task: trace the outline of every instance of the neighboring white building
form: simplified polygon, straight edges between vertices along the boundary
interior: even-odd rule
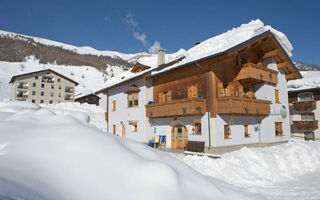
[[[74,97],[75,87],[78,83],[50,69],[43,70],[22,74],[16,75],[12,77],[10,81],[13,85],[12,90],[12,95],[11,100],[16,101],[25,101],[39,104],[40,103],[50,104],[55,103],[66,102],[70,102],[74,101]]]
[[[203,42],[185,52],[183,56],[170,60],[164,60],[163,51],[159,52],[158,59],[159,65],[146,66],[147,64],[139,62],[133,70],[134,74],[99,91],[107,95],[107,103],[106,118],[109,132],[122,137],[146,143],[156,135],[166,136],[166,148],[183,148],[190,141],[197,141],[204,142],[206,147],[220,147],[251,144],[272,143],[288,141],[290,137],[290,128],[287,84],[287,80],[302,78],[301,75],[289,58],[292,48],[285,35],[263,24],[258,20]]]

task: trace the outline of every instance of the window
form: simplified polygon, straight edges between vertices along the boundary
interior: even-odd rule
[[[52,91],[50,94],[51,97],[54,97],[54,93]]]
[[[51,85],[51,89],[54,89],[54,85],[52,83]]]
[[[168,102],[172,100],[172,92],[173,91],[170,90],[166,91],[159,93],[159,103]]]
[[[131,127],[131,131],[133,132],[137,132],[137,122],[131,121],[133,122],[129,122],[129,124]]]
[[[44,92],[42,90],[41,92],[41,96],[44,96]]]
[[[35,87],[36,87],[36,83],[33,83],[32,86]]]
[[[314,100],[313,93],[309,92],[307,93],[302,93],[298,95],[298,101],[313,101]]]
[[[32,103],[35,103],[35,99],[32,99]]]
[[[275,103],[280,103],[279,94],[279,90],[277,89],[275,89]]]
[[[247,137],[245,138],[250,137],[249,130],[249,126],[248,125],[244,125],[244,136]]]
[[[40,100],[40,103],[44,103],[44,101],[42,100]]]
[[[60,94],[59,92],[58,97],[61,97],[61,93]]]
[[[35,76],[35,79],[38,79],[38,76]]]
[[[59,85],[59,89],[60,91],[62,87],[60,86],[62,85]]]
[[[275,122],[275,136],[283,136],[283,123],[281,122]]]
[[[314,132],[306,132],[305,135],[305,140],[315,140]]]
[[[128,96],[128,107],[134,107],[138,106],[138,97],[139,93],[129,93]]]
[[[59,79],[58,77],[57,82],[60,82],[60,78]]]
[[[194,134],[201,135],[202,134],[201,129],[201,123],[200,122],[196,122],[194,126]]]
[[[42,82],[41,87],[42,88],[44,88],[44,84]]]
[[[113,100],[112,103],[112,111],[116,111],[116,100]]]
[[[301,119],[304,121],[311,121],[315,120],[315,118],[314,113],[305,113],[301,114]]]
[[[116,133],[116,125],[112,125],[112,134],[115,135]]]
[[[32,91],[32,95],[36,95],[36,91]]]
[[[197,85],[192,85],[188,87],[188,98],[194,98],[198,96],[198,90]]]
[[[231,131],[229,125],[224,125],[224,139],[231,139]]]
[[[49,104],[52,104],[54,102],[51,100],[50,99]]]

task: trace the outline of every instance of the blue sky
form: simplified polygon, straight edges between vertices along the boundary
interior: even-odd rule
[[[48,1],[42,0],[35,1],[31,0],[23,1],[1,0],[0,9],[0,29],[54,40],[78,46],[89,46],[101,50],[113,50],[126,53],[134,53],[147,50],[157,42],[170,53],[174,52],[182,48],[187,49],[193,46],[194,41],[202,41],[234,27],[258,18],[266,24],[270,25],[286,34],[293,45],[294,49],[292,60],[297,61],[304,61],[308,63],[320,64],[319,48],[320,44],[320,14],[319,9],[320,1],[312,0],[300,1],[296,0],[286,1],[268,1],[246,0],[222,1],[196,0],[175,1],[163,0],[151,1],[143,0],[139,1],[113,0],[109,1],[55,0]]]

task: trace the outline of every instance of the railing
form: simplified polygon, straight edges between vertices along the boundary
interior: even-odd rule
[[[312,110],[316,109],[316,101],[301,101],[299,102],[293,102],[293,106],[295,110],[300,111],[308,110]]]
[[[302,121],[293,121],[295,133],[298,129],[298,131],[312,131],[318,129],[318,120],[314,120],[306,121],[300,120]]]
[[[261,116],[265,116],[270,114],[270,103],[272,102],[265,100],[260,100],[247,98],[239,97],[221,97],[217,99],[217,113],[223,115],[244,115]]]
[[[247,63],[243,65],[237,77],[236,77],[238,81],[244,81],[248,82],[252,81],[257,82],[266,82],[274,84],[277,84],[278,82],[278,72],[274,70],[269,69],[255,64],[253,63]]]
[[[73,98],[70,94],[70,96],[65,96],[65,100],[73,100]]]
[[[42,80],[42,82],[49,83],[54,83],[54,78],[52,77],[43,77]]]
[[[66,88],[65,91],[67,93],[73,93],[74,91],[74,89],[68,88]]]
[[[184,116],[197,115],[203,115],[206,111],[206,99],[195,98],[191,98],[189,99],[185,99],[169,101],[169,102],[146,105],[146,116],[150,118],[172,117]]]
[[[28,85],[23,85],[25,84],[21,85],[18,85],[17,88],[20,89],[28,89]]]

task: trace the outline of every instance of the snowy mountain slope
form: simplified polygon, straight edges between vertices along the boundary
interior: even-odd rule
[[[181,162],[175,159],[166,153],[155,150],[146,145],[133,142],[105,133],[90,125],[89,117],[83,113],[69,112],[63,113],[52,106],[50,109],[26,102],[0,102],[0,131],[1,135],[0,146],[0,199],[14,199],[51,200],[55,199],[86,200],[91,199],[98,200],[102,199],[161,200],[192,200],[196,199],[207,200],[211,199],[228,200],[236,200],[255,199],[246,197],[247,193],[234,186],[214,178],[205,177]]]
[[[301,62],[294,62],[294,63],[296,67],[299,71],[320,71],[320,66],[318,65],[313,64],[309,64],[299,61]]]
[[[10,99],[11,95],[12,86],[9,82],[12,76],[16,75],[49,68],[62,74],[74,80],[80,84],[76,87],[75,94],[77,95],[81,94],[90,93],[98,89],[110,79],[114,79],[111,77],[116,77],[121,75],[126,74],[121,67],[114,66],[110,66],[107,70],[102,72],[97,70],[98,69],[88,66],[69,66],[49,64],[40,64],[38,60],[31,56],[24,62],[19,62],[13,63],[0,61],[0,100],[6,99]]]

